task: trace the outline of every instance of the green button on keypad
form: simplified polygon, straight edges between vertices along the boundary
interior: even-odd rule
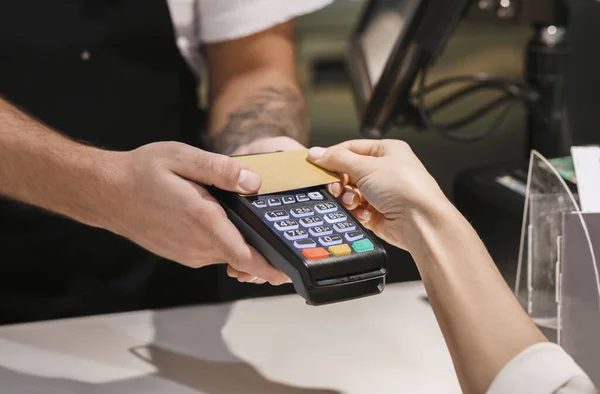
[[[364,240],[357,241],[352,244],[352,247],[355,252],[364,252],[374,250],[374,246],[372,242],[368,239],[362,239]]]

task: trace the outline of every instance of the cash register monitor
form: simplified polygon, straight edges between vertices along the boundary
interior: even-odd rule
[[[409,100],[414,83],[419,73],[433,61],[443,49],[448,38],[458,21],[469,0],[369,0],[350,40],[350,71],[355,101],[362,119],[361,132],[370,137],[379,138],[385,133],[391,117],[410,110]]]

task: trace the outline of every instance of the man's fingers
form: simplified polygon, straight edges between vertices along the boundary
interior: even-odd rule
[[[240,273],[240,274],[237,278],[238,281],[242,283],[248,283],[260,285],[267,283],[268,282],[263,279],[259,278],[250,274],[244,273]]]
[[[290,279],[285,274],[278,270],[270,264],[252,247],[248,246],[250,253],[250,258],[236,263],[232,262],[231,264],[240,271],[257,277],[259,282],[264,281],[268,282],[272,285],[277,286],[290,282]]]
[[[276,286],[289,282],[289,278],[266,261],[255,249],[245,243],[244,246],[235,251],[228,253],[232,256],[228,260],[231,267],[228,271],[228,275],[236,277],[241,282],[263,283],[268,282]]]
[[[228,265],[227,266],[227,275],[232,278],[238,278],[238,277],[241,273],[233,268],[232,266]]]
[[[318,166],[330,171],[342,174],[348,174],[352,183],[356,183],[363,175],[371,162],[373,158],[357,154],[343,147],[335,146],[327,149],[318,147],[309,149],[308,160]]]
[[[253,248],[247,244],[239,232],[231,222],[227,220],[219,220],[213,224],[212,232],[215,236],[216,247],[221,251],[222,257],[234,269],[239,272],[247,273],[269,282],[274,285],[278,285],[288,282],[287,276],[275,268],[270,264]]]
[[[244,283],[265,284],[266,282],[265,280],[253,275],[247,273],[241,272],[235,269],[231,265],[227,265],[227,273],[229,277],[237,279],[239,282]]]
[[[267,281],[256,276],[243,272],[238,271],[229,265],[228,265],[227,269],[227,273],[229,277],[237,279],[240,283],[249,283],[261,285],[267,283]]]
[[[175,161],[173,170],[179,175],[189,180],[206,185],[213,185],[220,189],[247,194],[255,193],[261,187],[261,179],[259,175],[245,168],[245,166],[236,160],[230,157],[205,151],[189,146],[184,145],[180,147],[180,151]]]

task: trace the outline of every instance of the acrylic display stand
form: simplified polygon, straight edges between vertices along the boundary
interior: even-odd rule
[[[562,346],[591,377],[596,385],[600,387],[600,280],[598,263],[600,247],[600,213],[581,213],[577,197],[552,165],[542,156],[534,151],[531,156],[515,289],[515,294],[529,315],[548,337]]]

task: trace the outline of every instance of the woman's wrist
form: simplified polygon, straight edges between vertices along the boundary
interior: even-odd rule
[[[464,218],[452,204],[452,203],[445,198],[440,198],[430,202],[426,205],[419,208],[410,210],[407,214],[404,239],[405,241],[405,247],[415,258],[420,255],[429,254],[434,242],[441,236],[439,235],[448,229],[456,229],[464,222]]]

